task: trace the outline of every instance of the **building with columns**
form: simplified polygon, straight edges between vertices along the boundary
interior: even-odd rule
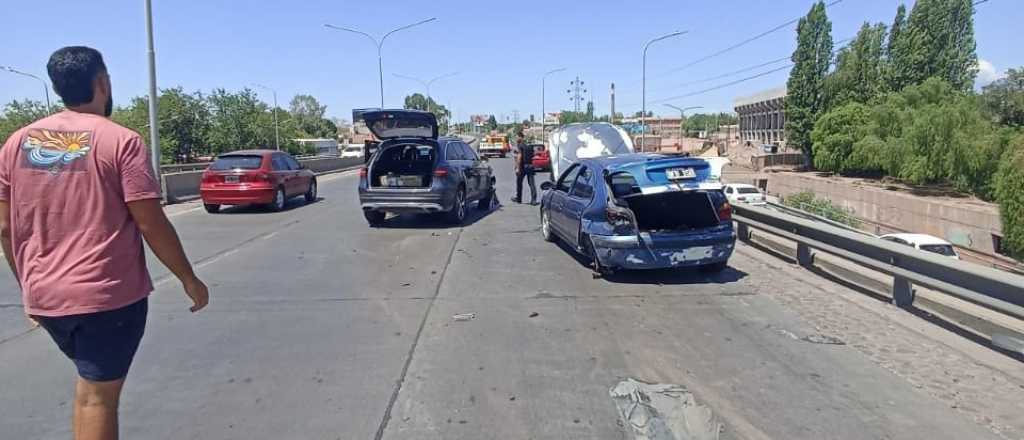
[[[741,141],[748,141],[766,144],[785,145],[785,119],[784,104],[787,93],[786,87],[781,87],[763,91],[753,95],[736,98],[734,102],[734,108],[739,120],[739,137]]]

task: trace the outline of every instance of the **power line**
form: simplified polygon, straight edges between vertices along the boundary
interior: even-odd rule
[[[658,75],[654,78],[660,77],[683,70],[713,58],[729,52],[787,27],[798,22],[807,15],[805,14],[790,20],[761,33],[755,35],[725,48],[704,56],[679,67]],[[834,0],[826,4],[826,8],[840,3],[845,0]]]

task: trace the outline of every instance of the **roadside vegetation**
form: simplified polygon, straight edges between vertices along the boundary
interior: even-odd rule
[[[237,92],[230,92],[224,89],[216,89],[207,94],[198,92],[187,93],[181,87],[160,90],[158,113],[160,124],[161,156],[165,163],[191,162],[195,157],[212,156],[229,151],[252,148],[275,148],[274,108],[259,100],[255,91],[247,88]],[[325,118],[326,108],[314,96],[297,94],[289,103],[289,109],[276,108],[281,149],[297,155],[315,152],[305,150],[293,139],[302,138],[336,138],[338,131],[334,121]],[[0,114],[0,139],[6,140],[14,131],[46,115],[48,111],[43,103],[29,100],[19,101],[15,100],[5,106]],[[145,138],[149,139],[148,96],[133,97],[127,106],[114,108],[113,120],[142,134]],[[58,111],[62,108],[56,105],[52,111]]]
[[[854,228],[859,228],[861,223],[854,215],[853,210],[836,205],[827,198],[819,198],[810,190],[789,195],[782,200],[784,205],[805,211]]]
[[[974,7],[971,0],[918,0],[910,11],[900,5],[892,25],[864,23],[856,37],[846,46],[833,51],[831,28],[823,2],[817,2],[800,22],[786,105],[786,127],[788,143],[800,149],[813,169],[848,175],[895,178],[912,184],[944,184],[999,204],[1003,225],[1005,251],[1019,259],[1024,257],[1024,69],[1009,69],[1005,76],[978,91],[974,90],[978,67],[973,25]]]

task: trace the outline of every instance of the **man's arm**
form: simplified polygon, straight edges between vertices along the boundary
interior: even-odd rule
[[[186,294],[194,301],[190,311],[195,312],[206,306],[208,302],[208,290],[206,285],[196,277],[191,264],[186,256],[175,229],[166,216],[158,199],[144,199],[127,203],[128,209],[146,241],[156,256],[181,282]]]
[[[0,201],[0,245],[2,245],[2,250],[6,260],[16,280],[20,285],[20,279],[15,262],[14,257],[11,239],[10,222],[10,205],[8,201]]]

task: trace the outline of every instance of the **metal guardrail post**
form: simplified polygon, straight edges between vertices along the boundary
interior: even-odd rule
[[[901,276],[894,276],[891,294],[893,299],[892,303],[899,307],[909,307],[913,303],[915,296],[912,284],[909,279]]]
[[[800,266],[805,267],[809,267],[813,265],[813,255],[810,246],[804,243],[799,242],[797,246],[797,261]]]

